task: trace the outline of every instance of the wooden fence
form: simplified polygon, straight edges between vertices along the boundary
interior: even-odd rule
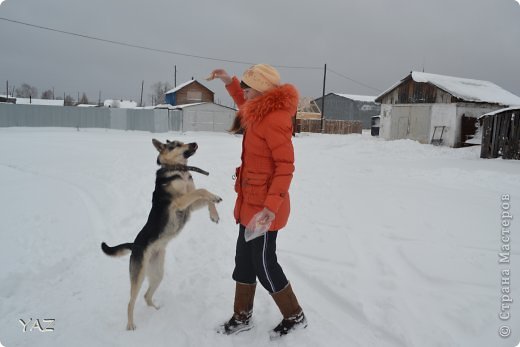
[[[483,116],[481,120],[482,128],[481,158],[496,158],[500,156],[504,159],[520,159],[520,108],[506,109],[493,114]]]
[[[362,134],[362,121],[336,120],[324,120],[324,133],[331,134],[350,134],[355,133]],[[298,132],[306,132],[321,133],[321,119],[297,119],[296,130]]]

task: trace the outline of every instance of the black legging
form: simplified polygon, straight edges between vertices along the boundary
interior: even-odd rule
[[[261,236],[246,243],[244,236],[245,226],[240,225],[236,247],[235,266],[232,277],[235,281],[247,284],[252,284],[256,283],[256,278],[258,278],[263,287],[271,293],[278,292],[287,286],[288,281],[281,267],[277,262],[276,249],[276,239],[278,231],[270,231]]]

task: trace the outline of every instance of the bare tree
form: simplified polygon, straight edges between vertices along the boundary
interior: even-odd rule
[[[41,97],[41,99],[53,99],[53,91],[49,89],[42,92]]]
[[[76,103],[75,102],[74,98],[69,95],[66,95],[64,101],[64,105],[67,106],[72,106]]]
[[[172,86],[167,82],[157,82],[150,86],[152,92],[151,96],[150,94],[152,100],[152,104],[161,104],[165,103],[165,94],[168,90],[172,89]]]
[[[298,111],[301,112],[309,112],[318,113],[320,112],[319,108],[314,101],[314,99],[310,97],[301,97],[299,101],[298,107]]]
[[[38,94],[38,92],[37,88],[26,83],[25,84],[24,82],[20,88],[16,88],[15,93],[16,97],[25,98],[34,97],[32,98],[37,98]]]
[[[87,97],[85,92],[84,91],[78,103],[79,104],[88,104],[89,102],[88,98]]]

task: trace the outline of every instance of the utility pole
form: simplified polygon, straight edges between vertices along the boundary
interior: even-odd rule
[[[9,92],[9,84],[7,79],[6,84],[6,102],[8,102]]]
[[[101,90],[99,91],[98,106],[101,106]]]
[[[138,106],[143,107],[143,93],[144,85],[144,81],[143,79],[141,89],[140,104],[140,105]]]
[[[174,69],[174,88],[176,88],[177,82],[177,68],[175,64]]]
[[[324,65],[324,70],[323,89],[322,93],[321,110],[321,133],[324,133],[324,118],[325,102],[325,98],[326,80],[327,64]]]

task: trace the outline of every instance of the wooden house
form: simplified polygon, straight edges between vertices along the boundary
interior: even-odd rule
[[[165,103],[175,106],[179,105],[197,103],[203,102],[207,102],[214,103],[214,92],[195,80],[191,80],[180,85],[175,88],[170,90],[165,93]]]
[[[411,73],[378,96],[375,101],[381,103],[380,136],[388,140],[397,139],[412,139],[424,143],[440,144],[452,147],[460,147],[475,134],[477,118],[482,115],[495,110],[514,105],[520,105],[520,98],[491,82],[412,71]]]

